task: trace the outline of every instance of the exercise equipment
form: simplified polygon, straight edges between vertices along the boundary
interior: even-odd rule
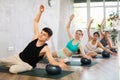
[[[81,58],[81,62],[83,65],[87,65],[91,64],[91,59],[83,58]]]
[[[62,74],[59,75],[49,75],[46,72],[45,68],[35,68],[30,71],[25,71],[25,72],[22,72],[17,74],[19,76],[23,75],[23,76],[40,77],[40,78],[50,78],[46,80],[58,80],[69,75],[69,74],[72,74],[74,71],[70,71],[70,70],[64,70],[62,71]],[[4,74],[6,73],[9,74],[10,72],[9,72],[9,68],[4,65],[0,66],[0,72],[1,74],[4,73]],[[34,79],[31,79],[31,80],[34,80]],[[1,78],[0,79],[1,79]],[[26,79],[25,79],[26,80]],[[36,79],[35,79],[36,80]],[[45,79],[44,80],[45,80]]]
[[[103,58],[109,58],[110,57],[110,53],[105,51],[103,51],[102,54]]]
[[[114,48],[109,49],[113,52],[117,53],[117,50]]]
[[[62,73],[62,69],[58,66],[50,65],[52,64],[47,64],[45,70],[46,68],[46,72],[51,75],[57,75]]]

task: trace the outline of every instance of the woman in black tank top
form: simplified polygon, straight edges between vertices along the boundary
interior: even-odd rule
[[[100,33],[102,38],[100,42],[101,42],[104,47],[106,47],[108,45],[109,48],[112,48],[112,42],[109,37],[110,35],[109,31],[107,31],[103,32],[102,25],[104,22],[104,18],[100,26]]]
[[[103,46],[106,47],[108,44],[106,39],[104,38],[103,37],[100,41]]]

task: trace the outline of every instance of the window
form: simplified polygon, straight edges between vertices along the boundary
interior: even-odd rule
[[[91,13],[90,17],[94,19],[94,22],[92,28],[98,28],[98,23],[99,25],[101,21],[104,17],[103,3],[104,2],[91,2],[90,5],[90,15]]]
[[[106,20],[108,19],[110,14],[115,12],[116,13],[118,12],[120,16],[120,2],[117,0],[105,0],[105,3],[104,0],[98,0],[100,1],[96,0],[91,0],[91,1],[90,3],[86,0],[87,1],[83,0],[81,0],[83,1],[79,3],[78,0],[76,0],[74,1],[78,3],[74,3],[74,13],[76,17],[75,16],[74,23],[75,23],[74,26],[77,27],[75,26],[85,29],[87,28],[87,23],[89,22],[87,22],[89,18],[94,18],[94,24],[92,26],[93,28],[97,28],[95,27],[100,23],[103,18],[107,19]],[[87,6],[88,2],[90,5],[90,8],[87,12],[87,8],[88,4]],[[90,15],[90,16],[87,15],[91,14]]]
[[[110,7],[115,6],[117,5],[117,1],[112,2],[114,1],[110,2],[105,2],[105,6],[109,7],[108,6]]]
[[[86,28],[87,24],[86,25],[87,21],[87,6],[86,8],[87,4],[85,3],[76,3],[78,4],[74,4],[74,15],[75,13],[74,26],[77,28]]]

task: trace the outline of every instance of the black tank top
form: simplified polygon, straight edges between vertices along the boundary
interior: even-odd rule
[[[108,41],[104,38],[100,40],[101,44],[105,47],[108,45],[107,42]]]
[[[21,59],[22,60],[27,63],[31,65],[33,68],[37,66],[36,65],[44,56],[45,55],[39,56],[40,51],[44,48],[43,47],[47,45],[46,43],[43,45],[39,47],[36,47],[36,43],[38,39],[36,39],[34,40],[28,44],[26,48],[19,54],[19,56]]]

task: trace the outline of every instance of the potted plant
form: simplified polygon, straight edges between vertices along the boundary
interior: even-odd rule
[[[117,23],[118,19],[119,21],[119,17],[118,13],[112,12],[114,13],[110,14],[108,20],[107,20],[111,29],[110,30],[111,38],[114,45],[116,45],[117,41],[117,39],[118,31],[116,27],[118,26]]]

